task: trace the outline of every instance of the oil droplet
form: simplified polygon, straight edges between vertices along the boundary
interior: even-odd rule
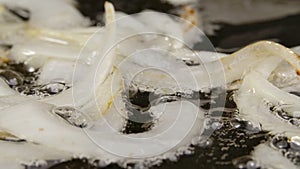
[[[279,135],[278,136],[274,136],[272,140],[271,141],[271,146],[272,146],[278,149],[286,149],[290,146],[289,145],[287,141],[287,138]]]
[[[8,85],[13,86],[22,85],[24,80],[22,76],[16,72],[11,70],[1,70],[0,73],[0,77],[3,77],[6,81]]]
[[[75,126],[80,128],[84,128],[88,127],[88,121],[89,121],[85,115],[80,111],[72,107],[67,106],[64,106],[60,107],[56,107],[51,111],[54,113],[58,115],[71,124]]]
[[[196,145],[200,147],[205,148],[209,147],[213,145],[213,141],[212,138],[208,138],[204,139],[202,138],[198,139],[196,138],[192,140],[192,144],[195,145]]]
[[[67,88],[65,84],[63,83],[56,82],[52,82],[50,83],[45,85],[41,87],[41,90],[46,92],[50,94],[50,95],[57,94],[63,91]]]
[[[291,136],[290,143],[291,148],[297,151],[300,151],[300,137],[298,136],[293,136],[292,138]]]
[[[230,125],[235,129],[238,129],[244,131],[249,134],[256,133],[260,132],[262,130],[258,127],[254,126],[252,122],[243,120],[236,118],[237,119],[233,119],[230,121]]]
[[[235,168],[240,169],[259,169],[261,168],[258,162],[249,156],[241,156],[243,157],[239,157],[233,160],[232,162]]]

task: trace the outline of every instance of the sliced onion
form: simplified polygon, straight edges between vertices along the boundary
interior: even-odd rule
[[[8,132],[27,141],[37,143],[41,146],[58,149],[61,152],[66,152],[67,154],[63,153],[56,157],[65,159],[68,158],[68,153],[77,156],[93,158],[98,158],[112,162],[118,161],[128,157],[152,157],[158,155],[157,159],[165,159],[170,157],[163,155],[171,149],[174,154],[178,148],[190,145],[192,138],[201,136],[203,128],[203,112],[199,112],[199,109],[193,104],[185,101],[181,102],[166,103],[152,108],[153,113],[158,115],[162,112],[161,116],[156,126],[152,130],[148,132],[124,136],[120,131],[114,129],[107,123],[109,119],[118,122],[112,119],[118,116],[101,119],[91,125],[95,126],[83,130],[69,124],[57,115],[52,113],[53,106],[33,101],[29,101],[24,103],[16,105],[1,111],[0,116],[0,129]],[[51,154],[45,153],[45,156],[36,155],[42,159],[48,159],[52,157]],[[28,158],[19,156],[19,160],[28,162]],[[140,160],[134,158],[129,161],[136,162]],[[111,109],[115,111],[110,113],[118,113],[115,109]]]
[[[30,20],[29,22],[33,25],[41,27],[60,28],[67,28],[78,27],[83,26],[88,24],[88,21],[74,8],[73,4],[70,3],[66,1],[56,0],[52,0],[45,2],[44,0],[43,2],[38,0],[1,0],[0,3],[6,5],[10,7],[21,7],[27,9],[31,12]]]
[[[289,136],[300,135],[299,128],[285,121],[281,120],[273,114],[271,113],[270,109],[266,103],[270,103],[274,106],[279,106],[292,117],[294,116],[294,113],[300,110],[300,98],[285,92],[279,89],[255,72],[252,72],[245,76],[242,86],[236,94],[235,101],[242,117],[251,121],[258,125],[261,124],[263,129],[270,131],[274,134],[284,133],[284,134]],[[275,121],[279,124],[274,125]]]
[[[24,143],[19,143],[4,141],[0,141],[0,144],[1,150],[6,153],[1,153],[0,157],[0,166],[1,168],[16,169],[25,169],[25,165],[35,165],[33,164],[45,165],[47,164],[46,160],[55,160],[60,159],[61,161],[70,159],[71,155],[71,154],[51,148],[51,149],[46,147],[46,146],[37,145],[32,143],[22,142]]]
[[[156,126],[152,129],[143,133],[125,135],[116,130],[109,125],[104,123],[100,120],[101,124],[92,130],[86,130],[90,138],[106,151],[114,154],[122,158],[127,157],[132,157],[127,160],[135,162],[140,161],[139,159],[143,157],[144,158],[154,157],[158,159],[170,158],[167,156],[162,156],[167,152],[175,153],[179,147],[187,147],[191,144],[192,138],[200,137],[203,131],[203,112],[199,112],[199,109],[194,105],[186,101],[179,102],[167,103],[153,107],[151,111],[159,117]]]
[[[99,148],[88,138],[83,130],[74,126],[69,125],[69,124],[57,115],[52,113],[53,106],[33,101],[34,102],[29,101],[24,103],[16,105],[1,111],[0,116],[1,125],[0,126],[1,130],[6,131],[22,139],[24,139],[30,142],[34,142],[47,147],[52,148],[57,148],[62,151],[66,152],[70,152],[72,155],[79,156],[86,153],[86,156],[102,156],[103,151]]]
[[[3,96],[13,95],[16,94],[16,91],[15,91],[9,87],[7,83],[6,83],[4,79],[0,78],[0,97]]]
[[[287,48],[283,46],[273,42],[267,41],[261,41],[248,46],[233,54],[227,57],[222,58],[221,60],[224,66],[225,73],[226,77],[228,83],[241,79],[246,73],[252,70],[257,70],[261,69],[261,73],[263,73],[267,78],[280,62],[282,60],[286,61],[293,66],[296,71],[299,71],[300,69],[299,57],[293,52]],[[266,71],[266,66],[272,66],[267,69]]]
[[[261,144],[257,146],[252,153],[253,157],[258,160],[263,168],[282,169],[286,168],[293,169],[297,169],[298,167],[291,162],[291,161],[284,157],[283,157],[282,153],[273,149],[269,146],[265,144]]]
[[[78,57],[79,54],[86,56],[87,56],[94,54],[92,52],[86,53],[80,53],[80,47],[74,46],[65,46],[51,43],[47,43],[40,41],[31,41],[33,42],[28,42],[25,44],[14,45],[10,53],[10,57],[14,60],[21,62],[27,61],[26,60],[30,57],[40,57],[40,59],[44,59],[41,57],[51,58],[55,58],[65,60],[75,61]]]
[[[40,74],[38,80],[38,84],[47,84],[54,81],[58,80],[62,80],[70,85],[72,82],[77,83],[86,76],[87,70],[88,70],[88,66],[86,64],[82,64],[78,63],[76,69],[80,69],[79,73],[74,76],[73,77],[73,72],[75,68],[75,66],[74,62],[66,61],[68,60],[51,59],[47,59],[46,63],[43,66],[40,71]]]

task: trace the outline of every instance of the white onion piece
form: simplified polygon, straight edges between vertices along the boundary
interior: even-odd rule
[[[94,127],[83,130],[70,125],[65,121],[56,115],[51,113],[53,106],[33,101],[28,102],[16,105],[1,111],[0,116],[0,130],[9,132],[16,136],[49,148],[54,148],[60,151],[69,153],[73,156],[81,156],[92,158],[98,158],[112,162],[118,161],[128,157],[150,157],[160,155],[157,159],[165,159],[170,157],[162,155],[170,150],[175,153],[178,148],[188,146],[191,142],[192,138],[201,136],[203,128],[203,112],[199,112],[199,108],[193,104],[186,101],[167,103],[153,107],[151,111],[159,117],[156,125],[151,131],[143,133],[128,135],[121,134],[118,130],[113,129],[106,122],[116,123],[121,116],[110,117],[101,119],[95,123]],[[23,158],[19,156],[18,160],[26,162],[28,158]],[[112,109],[109,114],[118,113],[116,109]],[[41,159],[49,159],[47,152]],[[57,158],[68,158],[63,153]],[[129,161],[137,162],[139,159],[129,159]]]
[[[135,15],[127,15],[120,12],[117,13],[117,23],[118,27],[123,30],[117,32],[117,41],[120,41],[117,45],[119,53],[126,56],[140,50],[152,48],[156,48],[173,51],[172,50],[183,48],[181,47],[186,46],[191,48],[198,42],[202,40],[203,33],[199,30],[192,24],[180,18],[176,18],[173,16],[161,13],[150,11],[147,10]],[[184,26],[190,27],[189,31],[185,30]]]
[[[150,27],[150,30],[154,32],[154,33],[158,33],[158,32],[164,35],[167,35],[171,37],[180,38],[174,40],[173,45],[174,48],[180,48],[184,45],[183,44],[182,42],[179,42],[183,40],[183,31],[180,25],[180,22],[177,22],[169,16],[165,14],[158,13],[156,12],[146,11],[136,15],[136,18],[142,23],[148,27]]]
[[[97,88],[93,94],[92,92],[91,98],[87,98],[90,99],[84,104],[80,105],[80,109],[85,112],[89,112],[89,117],[90,115],[93,120],[97,119],[101,116],[99,115],[104,115],[108,112],[111,107],[112,104],[116,104],[113,102],[116,102],[121,99],[120,97],[122,93],[124,90],[123,78],[118,70],[114,70],[112,74],[107,77]],[[81,90],[80,92],[84,93],[86,89],[78,89]],[[122,107],[120,104],[119,109],[122,109],[123,105]],[[124,112],[125,108],[123,108]]]
[[[174,20],[168,15],[150,11],[146,11],[138,14],[132,15],[127,15],[120,12],[117,13],[117,26],[122,30],[117,32],[117,46],[118,52],[122,55],[127,56],[135,52],[140,50],[152,48],[156,48],[170,50],[181,47],[183,44],[183,32],[180,27],[180,23]],[[167,32],[159,26],[162,23],[167,23],[163,25],[166,27],[172,26],[172,32]]]
[[[25,28],[25,25],[21,23],[17,23],[13,24],[1,24],[0,29],[0,42],[3,44],[10,44],[18,42],[22,42],[24,41],[23,34],[24,34],[22,30],[26,29]]]
[[[1,168],[10,169],[26,169],[26,167],[22,165],[19,164],[19,162],[11,161],[7,161],[8,160],[4,161],[0,161],[0,166]]]
[[[268,79],[269,81],[277,87],[282,88],[288,88],[296,85],[299,84],[300,80],[300,78],[295,71],[289,64],[285,62],[281,62],[278,66],[272,73]],[[297,91],[296,89],[295,91]]]
[[[85,77],[88,69],[88,65],[78,63],[77,65],[74,62],[67,61],[65,60],[51,59],[47,59],[46,63],[43,66],[40,70],[40,74],[38,80],[38,84],[47,84],[54,81],[58,80],[62,80],[68,84],[71,84],[72,82],[76,83]],[[80,73],[78,73],[74,76],[73,77],[73,72],[75,68],[75,66],[77,66],[77,70],[78,69],[80,69]]]
[[[45,146],[37,145],[30,143],[19,143],[3,141],[0,141],[0,146],[2,151],[6,153],[0,153],[0,167],[3,168],[21,169],[25,169],[25,165],[31,165],[35,163],[43,165],[45,163],[47,163],[43,160],[58,160],[56,159],[65,160],[69,160],[72,155],[68,153],[51,148],[51,149]]]
[[[107,103],[109,103],[114,95],[111,91],[110,87],[114,84],[112,78],[108,78],[109,75],[114,76],[117,71],[113,69],[113,65],[115,58],[114,50],[110,50],[110,48],[113,44],[115,40],[115,33],[116,25],[114,21],[114,8],[111,3],[105,2],[106,18],[106,32],[103,39],[102,34],[95,34],[93,38],[97,39],[100,44],[104,44],[100,42],[106,41],[103,46],[99,46],[97,50],[97,54],[93,56],[92,64],[87,71],[85,78],[78,83],[73,84],[72,89],[64,91],[58,95],[49,97],[42,100],[44,102],[50,103],[59,106],[63,106],[67,105],[81,108],[82,106],[92,102],[94,104],[99,104],[94,102],[94,98],[103,97],[100,104],[100,109],[106,112],[107,108]],[[117,87],[116,91],[119,91],[122,86],[121,79],[118,77],[115,83],[118,87]],[[81,74],[82,69],[74,69],[74,77],[79,73]],[[105,83],[106,88],[101,87],[104,90],[97,90]],[[99,112],[101,113],[94,114],[95,117],[104,112]],[[107,92],[109,94],[107,97]]]
[[[202,134],[204,127],[203,129],[204,112],[200,111],[196,106],[189,102],[185,101],[175,101],[177,102],[166,103],[151,107],[149,111],[153,113],[154,117],[158,117],[158,121],[154,128],[148,132],[145,133],[146,136],[150,136],[155,134],[162,133],[166,130],[169,129],[173,131],[169,138],[174,141],[180,134],[183,139],[179,146],[188,145],[191,143],[192,138],[198,137]],[[177,113],[177,117],[175,116]]]
[[[90,115],[94,114],[98,114],[98,117],[100,114],[101,116],[102,117],[92,121],[93,127],[89,130],[94,131],[102,131],[109,132],[104,130],[107,127],[102,127],[105,125],[109,125],[109,127],[115,131],[121,131],[123,128],[125,124],[127,117],[125,105],[123,101],[123,96],[121,92],[119,92],[115,94],[115,95],[108,103],[101,103],[101,99],[101,97],[95,99],[96,101],[96,99],[100,100],[100,101],[98,101],[100,105],[105,104],[105,106],[103,105],[102,109],[101,111],[101,107],[97,104],[95,104],[92,102],[87,103],[82,109],[83,112],[88,112],[90,118],[94,118]],[[108,110],[107,106],[108,107],[110,108]],[[101,115],[100,113],[102,111]]]
[[[93,55],[93,53],[92,52],[80,53],[81,48],[77,46],[69,46],[57,44],[42,42],[44,41],[30,41],[32,42],[27,42],[23,44],[18,44],[14,45],[10,52],[10,58],[14,60],[16,60],[20,62],[24,62],[30,57],[39,57],[54,58],[66,60],[75,61],[78,57],[79,54],[86,56]]]
[[[21,21],[11,22],[7,22],[0,26],[0,41],[6,44],[25,43],[29,40],[35,39],[40,39],[51,42],[63,44],[76,43],[82,44],[89,38],[85,33],[93,31],[96,28],[88,28],[83,32],[76,32],[77,30],[81,30],[81,27],[89,24],[88,20],[83,17],[74,7],[74,3],[69,2],[65,1],[56,0],[44,2],[37,0],[0,0],[0,6],[4,5],[10,8],[21,8],[28,9],[31,13],[29,24]],[[5,13],[0,13],[0,19],[8,16],[5,16]],[[64,28],[68,29],[68,31],[64,29],[56,29],[58,28]],[[8,10],[5,7],[4,12]],[[75,30],[71,32],[69,29]]]
[[[6,5],[10,7],[21,7],[27,9],[31,12],[30,21],[29,21],[32,25],[40,27],[57,28],[65,28],[80,27],[85,26],[88,24],[88,20],[83,17],[75,8],[72,4],[66,1],[56,0],[43,1],[37,0],[1,0],[0,3]]]
[[[106,1],[105,6],[106,24],[105,28],[107,32],[105,34],[103,40],[102,34],[95,34],[93,38],[98,39],[98,42],[104,46],[100,46],[97,50],[97,54],[93,57],[93,62],[89,71],[90,71],[85,78],[81,83],[74,84],[73,91],[73,95],[75,106],[85,105],[87,103],[92,99],[95,93],[93,92],[98,92],[97,95],[101,96],[101,91],[97,91],[98,87],[102,85],[109,75],[111,73],[117,72],[113,70],[113,64],[115,60],[115,54],[114,49],[115,48],[111,49],[115,42],[116,31],[115,14],[114,8],[112,4]],[[74,71],[75,76],[79,70],[78,69]],[[100,43],[105,40],[105,44]],[[109,101],[103,101],[106,103]],[[112,84],[108,86],[112,86]],[[121,83],[116,83],[119,84]]]
[[[193,77],[191,72],[188,67],[182,61],[178,61],[168,54],[168,52],[157,50],[152,50],[142,51],[131,56],[127,58],[122,62],[118,66],[123,74],[123,75],[126,80],[128,86],[131,83],[138,84],[138,86],[144,86],[150,88],[156,89],[163,88],[178,89],[176,90],[185,89],[194,89],[198,88],[196,83],[196,79]]]
[[[0,78],[0,97],[3,96],[12,95],[16,94],[16,91],[10,88],[8,84],[6,83],[4,79]]]
[[[95,42],[90,42],[87,46],[86,42],[97,30],[100,35],[101,28],[96,27],[86,28],[87,29],[79,28],[69,28],[72,30],[58,30],[46,28],[35,28],[31,25],[27,25],[22,23],[15,23],[13,24],[5,24],[0,27],[0,42],[7,44],[14,44],[12,48],[9,53],[9,58],[10,58],[19,62],[28,62],[29,65],[38,67],[42,65],[29,62],[28,60],[34,59],[34,57],[54,57],[60,59],[66,59],[75,61],[79,55],[84,55],[80,57],[83,62],[87,62],[84,56],[89,56],[91,57],[96,54],[94,51],[102,45],[99,44],[99,40]],[[94,40],[92,38],[90,41]],[[84,50],[81,49],[84,47]]]
[[[37,143],[42,147],[58,149],[61,153],[56,158],[67,158],[73,155],[98,158],[114,162],[121,160],[125,157],[151,157],[157,155],[159,160],[169,158],[168,156],[163,156],[165,152],[174,153],[181,147],[188,147],[192,139],[201,135],[203,128],[203,112],[199,112],[198,107],[186,101],[166,103],[151,107],[149,111],[158,117],[155,126],[148,132],[124,136],[120,131],[123,127],[126,115],[120,92],[123,92],[123,81],[119,71],[123,71],[127,82],[134,79],[135,84],[149,86],[156,89],[177,88],[195,90],[200,90],[205,87],[222,86],[221,80],[212,75],[217,74],[222,75],[223,68],[217,66],[220,60],[224,64],[226,77],[229,82],[241,79],[245,76],[243,84],[235,98],[242,117],[263,125],[263,129],[269,130],[273,133],[284,133],[288,136],[299,135],[299,129],[273,116],[263,101],[267,101],[275,105],[280,104],[288,104],[284,109],[291,115],[300,108],[300,99],[278,89],[266,80],[274,69],[284,60],[288,61],[293,67],[299,71],[299,58],[291,51],[277,44],[270,42],[259,42],[228,56],[206,52],[200,52],[194,53],[185,49],[181,41],[186,40],[180,24],[168,17],[160,14],[148,15],[149,12],[141,13],[134,17],[128,16],[127,22],[115,22],[115,13],[112,4],[106,2],[106,26],[86,44],[87,48],[78,55],[80,47],[84,46],[83,42],[96,32],[96,28],[86,29],[74,29],[69,32],[43,29],[27,28],[26,36],[38,39],[33,43],[16,45],[10,56],[20,61],[28,61],[28,56],[33,60],[39,57],[44,57],[46,64],[38,63],[42,66],[39,83],[47,83],[55,79],[64,79],[70,83],[72,79],[75,86],[72,90],[68,90],[58,95],[43,99],[39,102],[26,99],[9,92],[6,85],[0,89],[7,98],[0,98],[0,129],[11,133],[21,138]],[[69,124],[51,111],[55,106],[67,106],[73,106],[88,114],[95,124],[84,131]],[[148,31],[156,33],[166,34],[175,38],[166,39],[159,36],[153,38],[148,36],[126,41],[122,44],[118,44],[116,50],[111,48],[116,41],[138,32],[144,33]],[[51,159],[50,153],[44,154],[32,147],[23,145],[23,147],[12,152],[11,159],[17,156],[22,161],[29,162],[34,159],[13,153],[20,151],[32,152],[39,159]],[[188,67],[182,62],[186,57],[199,60],[200,66]],[[134,76],[144,68],[155,69],[160,71],[148,71],[139,76]],[[157,49],[145,53],[141,51],[150,46]],[[31,23],[35,26],[42,26],[34,23],[40,19],[33,16]],[[57,20],[46,23],[40,23],[44,26],[52,25]],[[217,79],[218,83],[212,83],[210,76]],[[54,0],[50,5],[59,4],[58,0]],[[8,164],[0,160],[0,167]],[[86,61],[90,61],[89,66],[82,66]],[[23,4],[29,4],[38,0],[31,0]],[[11,1],[14,6],[20,2]],[[120,63],[120,70],[114,67]],[[187,43],[195,43],[190,38]],[[76,64],[75,60],[77,55],[79,56]],[[7,149],[13,144],[8,143]],[[131,159],[134,163],[139,160]],[[122,66],[124,60],[128,62]],[[281,124],[274,127],[274,123]],[[71,24],[65,23],[68,28]],[[165,50],[160,52],[157,48]],[[26,52],[35,53],[27,55]],[[76,65],[75,75],[73,74]],[[0,142],[0,146],[5,145]],[[129,21],[132,25],[128,26]],[[39,2],[38,6],[43,3]]]
[[[41,102],[46,102],[44,103],[52,104],[58,106],[74,106],[73,100],[72,96],[73,94],[71,89],[67,89],[69,90],[66,90],[62,92],[57,95],[52,96],[48,96],[48,97],[40,99]]]
[[[208,52],[193,52],[190,50],[184,48],[171,51],[167,51],[156,49],[150,49],[134,53],[126,58],[127,59],[121,58],[118,66],[124,77],[127,84],[131,83],[136,84],[141,88],[151,91],[158,89],[170,89],[174,92],[185,90],[193,90],[197,91],[211,87],[221,87],[225,86],[224,76],[221,74],[222,70],[222,66],[217,60],[225,55],[221,54]],[[199,63],[199,65],[190,67],[185,64],[182,60],[186,60],[187,58]],[[215,80],[212,76],[214,76],[219,80]],[[186,56],[182,53],[185,52]]]
[[[239,110],[241,117],[249,120],[257,125],[261,124],[263,129],[267,130],[274,134],[284,133],[285,135],[290,136],[299,135],[300,133],[299,128],[280,119],[271,113],[268,107],[265,102],[271,103],[272,105],[276,106],[280,105],[284,111],[286,111],[289,115],[293,117],[295,112],[300,111],[300,98],[285,92],[277,88],[265,79],[255,72],[251,72],[245,76],[243,83],[239,90],[236,94],[235,101]],[[279,125],[273,125],[277,123]]]
[[[29,28],[27,33],[33,37],[33,38],[37,38],[41,40],[59,44],[64,45],[68,45],[66,44],[73,45],[78,45],[82,46],[86,44],[86,42],[91,36],[97,32],[98,34],[101,30],[102,32],[104,31],[102,27],[87,27],[85,28],[71,28],[67,30],[57,30],[46,28]]]
[[[0,110],[7,108],[9,108],[11,106],[24,102],[28,101],[32,99],[33,99],[35,98],[25,97],[27,96],[22,96],[16,93],[17,94],[11,95],[1,96],[0,99]]]
[[[265,144],[261,144],[257,146],[252,153],[252,156],[256,159],[261,163],[261,167],[265,168],[280,169],[288,168],[291,169],[296,169],[300,168],[298,167],[291,162],[291,161],[284,157],[283,157],[282,153],[273,149],[269,146]]]
[[[200,59],[202,63],[206,63],[213,62],[219,60],[224,57],[227,57],[227,55],[223,53],[214,52],[206,51],[193,51],[194,56],[196,53],[196,56]],[[185,57],[184,55],[183,57]]]
[[[257,97],[263,100],[264,99],[274,105],[280,104],[284,105],[283,109],[288,111],[289,115],[293,115],[293,111],[296,111],[300,109],[300,98],[298,97],[283,91],[279,89],[263,78],[259,74],[255,72],[250,72],[244,79],[245,83],[241,86],[240,90],[240,94],[242,95],[248,93],[254,94]],[[248,91],[249,92],[244,92],[244,91]]]
[[[269,71],[265,72],[262,69],[261,73],[268,75],[273,70],[272,67],[277,65],[281,60],[281,59],[286,61],[293,66],[296,71],[300,71],[300,65],[298,56],[295,53],[281,45],[273,42],[267,41],[261,41],[248,46],[229,56],[221,59],[222,63],[223,63],[226,76],[226,79],[228,83],[241,79],[241,78],[245,73],[254,69],[258,70],[265,67],[265,66],[270,65]],[[268,58],[274,58],[269,60],[267,65],[261,63]]]
[[[3,38],[0,37],[1,40],[10,42],[14,44],[12,49],[9,51],[9,55],[8,57],[19,62],[24,62],[31,66],[37,67],[41,67],[45,63],[48,58],[53,58],[73,61],[74,62],[76,61],[87,64],[91,64],[91,60],[97,55],[97,51],[99,48],[99,46],[103,46],[104,42],[98,39],[105,39],[104,35],[104,29],[95,27],[83,29],[72,29],[68,31],[62,30],[40,29],[33,28],[29,26],[23,29],[17,28],[21,30],[21,33],[17,33],[3,34]],[[93,37],[96,32],[98,36]]]
[[[191,44],[190,40],[184,38],[183,36],[186,32],[183,31],[181,27],[182,21],[178,19],[176,20],[165,14],[158,13],[156,12],[146,11],[135,15],[127,15],[121,12],[117,12],[116,16],[117,20],[116,23],[120,31],[116,32],[117,41],[128,36],[135,35],[139,33],[154,33],[162,35],[170,36],[178,39],[174,41],[174,45],[171,41],[167,41],[163,38],[156,38],[156,43],[150,43],[149,40],[154,40],[153,37],[148,38],[148,39],[143,36],[143,43],[140,38],[135,39],[135,44],[142,47],[135,46],[134,50],[144,47],[150,47],[150,45],[155,46],[162,48],[161,42],[169,48],[170,48],[169,44],[171,43],[172,47],[176,47],[177,42],[177,47],[181,47],[182,45],[181,41],[187,43],[192,47],[193,43]],[[45,40],[60,42],[66,44],[71,44],[75,42],[83,45],[85,44],[81,42],[86,42],[90,36],[101,29],[96,27],[92,27],[83,29],[77,28],[66,31],[62,30],[40,29],[36,29],[32,28],[27,31],[37,38]],[[120,44],[118,47],[120,51],[124,50],[123,55],[125,55],[129,49],[125,48],[132,48],[132,45],[127,45],[123,47]],[[169,28],[168,30],[172,29],[171,34],[170,31],[166,32],[165,29],[160,28],[161,23],[166,23],[165,26]],[[198,30],[193,37],[199,39],[201,37],[202,33]],[[158,23],[157,18],[160,18]],[[92,42],[87,44],[92,45]]]
[[[219,58],[224,65],[226,78],[229,83],[235,80],[241,79],[246,72],[255,69],[267,78],[271,73],[283,59],[290,61],[295,59],[295,55],[285,48],[272,42],[263,41],[249,46],[231,55],[227,55],[217,53],[203,52],[196,52],[194,53],[188,50],[184,49],[169,52],[178,58],[184,59],[185,55],[182,55],[182,52],[189,53],[192,55],[192,60],[199,60],[200,64],[199,66],[194,66],[188,69],[180,62],[172,61],[172,58],[169,58],[162,55],[155,57],[155,53],[147,56],[147,58],[133,56],[125,60],[131,62],[126,67],[126,64],[121,65],[124,66],[123,70],[129,70],[130,67],[132,72],[137,72],[147,67],[152,67],[164,70],[167,65],[163,65],[165,61],[175,65],[172,70],[168,70],[167,73],[180,75],[193,75],[196,79],[193,81],[185,81],[182,87],[194,90],[200,90],[206,87],[224,86],[223,82],[220,84],[217,82],[212,82],[213,78],[210,78],[212,74],[221,76],[223,71],[223,70],[219,63]],[[138,84],[150,87],[159,88],[159,87],[174,86],[174,80],[169,77],[162,80],[157,72],[144,73],[143,76],[137,76]],[[194,85],[196,81],[198,85]],[[192,82],[192,84],[188,83]]]
[[[87,157],[91,156],[102,157],[103,151],[88,138],[85,132],[81,129],[70,125],[65,121],[58,116],[52,113],[51,111],[54,107],[49,105],[33,101],[28,102],[24,103],[2,110],[0,114],[0,120],[1,122],[0,127],[2,131],[6,131],[18,137],[19,138],[24,139],[30,142],[40,143],[39,144],[50,148],[54,148],[58,149],[62,151],[69,152],[74,156],[80,156],[85,153]]]
[[[88,131],[89,136],[105,150],[122,157],[130,157],[134,159],[128,159],[134,161],[136,160],[133,158],[150,157],[154,157],[157,159],[164,159],[170,157],[162,155],[167,152],[175,153],[179,147],[187,147],[191,142],[192,138],[198,137],[202,134],[203,126],[203,112],[199,112],[199,109],[191,103],[186,101],[181,102],[174,102],[158,105],[151,108],[151,111],[159,117],[156,125],[149,131],[142,133],[124,135],[116,131],[112,130],[110,126],[105,125],[101,126],[101,131],[90,132]]]

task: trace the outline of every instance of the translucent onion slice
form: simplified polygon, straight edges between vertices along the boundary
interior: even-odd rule
[[[79,63],[77,65],[73,62],[67,60],[53,59],[47,59],[46,62],[39,71],[40,71],[40,74],[38,78],[38,84],[47,84],[54,81],[61,80],[67,83],[68,84],[77,83],[86,76],[86,74],[88,71],[88,65]],[[73,76],[73,71],[75,70],[75,66],[80,70],[77,74]],[[36,58],[39,59],[41,58]]]
[[[109,162],[115,162],[125,160],[125,159],[134,162],[144,161],[133,157],[144,157],[151,158],[155,156],[156,159],[165,159],[172,158],[164,153],[175,155],[179,147],[185,147],[187,149],[193,138],[201,136],[203,128],[203,112],[199,112],[199,108],[187,101],[167,103],[153,107],[151,110],[156,116],[158,121],[152,130],[148,132],[129,135],[125,135],[111,126],[106,122],[120,123],[120,116],[110,116],[114,114],[118,115],[118,111],[114,108],[110,110],[109,117],[100,119],[84,130],[71,125],[57,115],[52,113],[53,106],[33,101],[30,101],[7,108],[1,111],[0,116],[0,130],[9,132],[18,137],[37,144],[43,147],[55,148],[60,152],[66,152],[74,156],[94,158]],[[45,156],[38,156],[40,160],[52,158],[51,154],[45,153]],[[28,158],[16,155],[19,161],[28,162]],[[61,154],[56,157],[66,159],[68,155]],[[27,150],[30,152],[36,150]]]
[[[269,131],[274,134],[283,133],[288,136],[300,135],[299,128],[290,124],[286,121],[281,120],[273,114],[267,104],[270,103],[274,106],[278,106],[281,108],[293,118],[300,109],[300,98],[279,89],[266,80],[265,78],[261,77],[259,73],[255,72],[251,72],[245,76],[244,80],[242,85],[238,91],[235,96],[235,101],[239,110],[241,117],[249,120],[259,126],[261,124],[263,129]],[[278,123],[278,126],[273,124]]]
[[[245,75],[242,85],[235,96],[235,101],[242,117],[251,121],[259,126],[261,125],[263,129],[269,131],[274,134],[283,133],[289,137],[300,134],[299,128],[275,116],[270,110],[269,106],[273,106],[277,107],[288,114],[291,117],[298,117],[298,113],[300,109],[300,98],[279,89],[267,80],[272,71],[273,71],[282,60],[287,61],[292,67],[298,72],[299,62],[299,57],[295,53],[288,49],[283,47],[280,45],[268,42],[260,42],[252,46],[258,45],[252,49],[258,55],[255,57],[263,57],[263,59],[257,58],[262,62],[254,64],[249,71],[244,71]],[[273,125],[275,121],[280,125]],[[247,51],[247,48],[243,49]]]
[[[27,96],[22,96],[19,94],[13,94],[15,95],[11,95],[1,96],[0,99],[0,110],[7,108],[9,108],[11,106],[24,102],[28,101],[32,99],[33,99],[35,98],[25,97]]]
[[[157,160],[169,158],[169,156],[164,156],[165,153],[170,153],[174,155],[179,148],[183,147],[187,148],[194,137],[200,137],[203,131],[203,112],[199,112],[199,109],[191,103],[186,101],[176,102],[166,103],[152,107],[150,111],[157,116],[155,124],[156,124],[151,130],[141,133],[125,135],[111,126],[108,121],[101,121],[95,122],[96,127],[86,131],[91,139],[100,147],[107,152],[109,152],[115,155],[133,162],[137,162],[145,160],[140,158],[156,158]],[[110,113],[117,113],[116,108],[118,107],[113,107]]]
[[[24,142],[20,143],[4,141],[0,141],[0,144],[1,150],[6,153],[1,153],[0,158],[0,166],[1,168],[12,169],[26,169],[25,165],[33,165],[37,164],[41,165],[45,165],[47,164],[45,160],[55,160],[59,159],[61,161],[70,159],[71,155],[71,154],[51,148],[51,149],[44,146],[38,145],[31,143]]]
[[[74,61],[75,62],[79,55],[83,55],[87,57],[88,56],[93,55],[92,51],[86,51],[88,50],[83,51],[86,53],[81,53],[81,48],[77,46],[63,45],[59,44],[49,43],[41,41],[30,41],[23,44],[18,44],[14,45],[10,52],[10,58],[17,61],[21,62],[25,62],[31,57],[38,57],[43,60],[43,57],[49,58],[53,58],[65,60]]]
[[[90,39],[93,34],[98,33],[101,31],[104,31],[102,27],[93,27],[75,28],[71,28],[67,30],[61,30],[46,28],[41,28],[27,27],[26,31],[28,38],[35,38],[44,41],[58,44],[63,45],[67,45],[82,46],[86,45],[86,41]],[[94,47],[94,49],[98,47],[96,43]]]
[[[69,152],[75,156],[79,156],[83,154],[94,156],[97,155],[101,157],[103,152],[100,148],[99,148],[88,138],[83,130],[74,126],[69,125],[65,120],[61,118],[57,115],[52,113],[53,106],[41,103],[34,101],[30,101],[2,110],[0,114],[0,119],[1,123],[0,127],[2,131],[6,131],[13,134],[19,138],[24,139],[30,142],[34,142],[47,147],[52,148],[57,148],[62,151]]]
[[[75,8],[72,3],[66,1],[56,0],[52,0],[45,2],[44,0],[43,2],[38,0],[1,0],[0,3],[6,5],[10,7],[21,7],[29,10],[31,15],[30,14],[30,18],[29,22],[33,25],[40,27],[57,28],[66,28],[79,27],[87,25],[89,23]]]
[[[268,79],[271,83],[283,90],[285,90],[282,88],[288,88],[293,87],[298,85],[296,84],[300,84],[300,77],[295,71],[288,63],[283,61],[277,67],[272,73]],[[297,89],[293,89],[296,91],[297,91]]]
[[[106,18],[106,33],[103,39],[102,34],[95,34],[93,38],[97,39],[100,44],[106,39],[106,43],[98,48],[95,55],[89,57],[93,57],[92,59],[92,64],[89,68],[85,78],[78,83],[74,84],[71,90],[68,90],[58,95],[42,100],[45,102],[55,104],[58,106],[71,105],[75,105],[75,107],[81,107],[91,101],[93,101],[94,95],[97,90],[97,88],[101,86],[110,74],[113,70],[113,64],[115,57],[114,50],[110,50],[110,48],[113,44],[115,40],[116,29],[116,25],[114,22],[114,8],[111,3],[105,2]],[[74,69],[74,76],[81,73],[82,69]],[[101,93],[97,93],[96,96],[101,96],[103,92],[110,91],[109,87],[108,89],[102,91],[98,91]],[[101,100],[105,103],[109,103],[109,100]]]
[[[0,166],[1,168],[10,169],[26,169],[25,166],[24,166],[17,162],[13,161],[9,161],[5,160],[7,161],[0,161]]]
[[[4,79],[0,78],[0,97],[3,96],[5,96],[17,94],[15,90],[11,89],[5,81]]]
[[[300,68],[299,57],[293,52],[289,49],[279,44],[273,42],[267,41],[261,41],[248,46],[233,54],[227,57],[222,58],[221,61],[223,63],[227,82],[229,83],[240,79],[248,72],[255,69],[258,70],[264,67],[269,65],[273,65],[270,70],[266,72],[263,70],[260,72],[263,73],[268,77],[269,73],[273,70],[272,67],[278,64],[282,60],[286,61],[298,72],[300,72]],[[264,60],[271,57],[272,59],[268,60],[267,64],[261,64]]]
[[[261,144],[257,146],[252,153],[252,156],[260,162],[262,167],[264,168],[281,169],[287,168],[292,169],[296,169],[300,167],[295,166],[291,161],[284,157],[283,157],[282,153],[278,151],[273,149],[269,146],[265,144]]]

